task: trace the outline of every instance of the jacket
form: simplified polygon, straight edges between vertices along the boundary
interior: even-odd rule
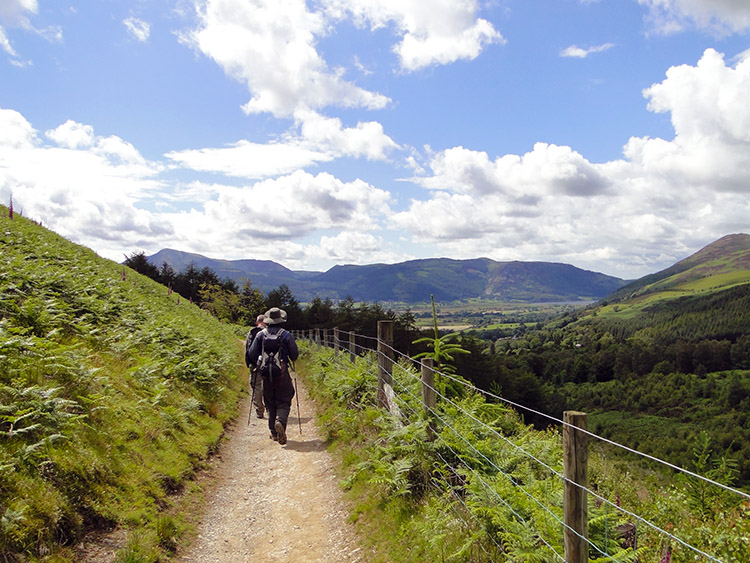
[[[298,347],[294,338],[290,332],[286,331],[281,338],[280,360],[288,364],[291,361],[295,361],[299,355]],[[265,332],[259,332],[253,340],[249,351],[247,352],[246,357],[251,363],[247,365],[255,365],[262,352],[262,343],[265,337]],[[278,325],[272,325],[264,329],[273,334],[277,333],[283,328]]]

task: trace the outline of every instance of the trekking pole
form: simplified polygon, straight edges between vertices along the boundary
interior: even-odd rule
[[[255,387],[255,382],[254,378],[258,375],[254,373],[251,367],[250,374],[250,383],[252,390],[251,399],[251,403],[249,407],[248,421],[247,423],[248,427],[250,424],[253,406],[254,404],[254,398],[256,390]]]
[[[300,414],[299,395],[297,385],[296,368],[292,362],[292,368],[294,375],[294,379],[295,393],[298,415],[298,420],[300,435],[302,435],[302,430]]]

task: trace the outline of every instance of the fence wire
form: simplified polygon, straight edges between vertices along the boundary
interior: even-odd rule
[[[570,427],[592,438],[645,458],[749,500],[750,495],[738,490],[655,457],[618,443],[539,411],[478,388],[462,378],[436,370],[404,354],[377,338],[356,334],[354,343],[336,337],[335,332],[331,342],[343,352],[353,352],[358,356],[373,352],[376,357],[384,357],[393,362],[391,380],[417,403],[423,406],[422,399],[413,393],[396,375],[396,370],[428,388],[445,402],[504,442],[548,471],[556,477],[579,488],[602,503],[648,527],[655,532],[677,543],[706,560],[722,563],[719,559],[686,542],[677,536],[636,514],[623,508],[591,489],[566,479],[562,473],[541,460],[532,453],[519,446],[479,419],[434,387],[423,382],[419,376],[411,372],[395,359],[400,358],[403,362],[416,368],[424,367],[437,375],[459,384],[470,391],[544,418],[565,427]],[[569,527],[557,515],[487,457],[433,408],[425,407],[433,418],[439,421],[500,474],[510,481],[512,485],[520,490],[561,526],[568,529],[609,560],[616,561],[611,555],[603,551],[589,539]],[[436,437],[485,488],[489,491],[521,521],[522,517],[485,480],[482,476],[461,457],[437,432]],[[396,394],[399,404],[408,408],[413,415],[420,415],[407,400]],[[539,534],[539,540],[561,560],[566,560]],[[357,344],[355,339],[364,339],[375,344],[374,348]],[[436,452],[447,468],[457,471],[440,453]],[[471,509],[454,491],[468,513],[473,516]],[[486,534],[497,547],[501,548],[491,534]],[[393,354],[393,358],[384,354],[383,349]],[[350,344],[354,345],[354,350],[349,350]],[[377,368],[371,371],[376,375]]]

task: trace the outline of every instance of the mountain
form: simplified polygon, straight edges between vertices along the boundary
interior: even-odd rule
[[[734,341],[746,332],[750,322],[750,234],[732,234],[724,237],[668,268],[625,285],[596,306],[581,313],[582,322],[595,323],[612,334],[623,337],[638,336],[650,340],[656,338],[662,342],[674,342],[681,339],[694,340],[706,339]]]
[[[724,236],[690,256],[659,272],[644,277],[626,284],[608,298],[610,302],[637,304],[662,299],[669,299],[711,292],[750,282],[750,235],[741,233]]]
[[[285,283],[299,300],[307,301],[318,295],[325,298],[339,299],[350,296],[356,300],[415,303],[427,301],[431,293],[442,302],[478,298],[528,302],[572,301],[603,298],[627,282],[618,278],[577,268],[568,264],[537,262],[499,262],[484,258],[461,260],[442,258],[413,260],[395,264],[351,265],[335,266],[325,272],[293,271],[272,261],[262,260],[216,260],[200,255],[165,248],[147,259],[153,264],[160,267],[165,262],[179,272],[192,263],[197,268],[209,267],[220,276],[240,281],[249,277],[254,287],[266,292]]]

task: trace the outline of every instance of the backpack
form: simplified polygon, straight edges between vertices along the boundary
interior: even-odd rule
[[[270,332],[265,328],[262,333],[263,337],[261,344],[261,351],[259,369],[261,376],[266,377],[272,380],[276,377],[280,377],[284,373],[285,369],[281,359],[282,342],[286,332],[283,328],[274,334]]]

